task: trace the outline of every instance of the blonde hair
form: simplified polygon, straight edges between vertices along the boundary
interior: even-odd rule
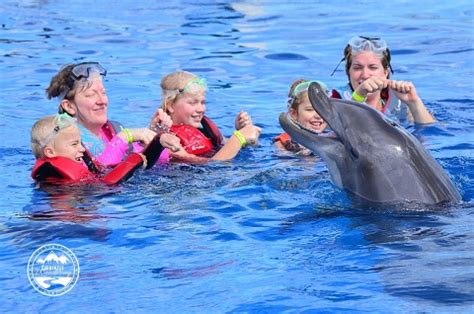
[[[44,143],[48,138],[53,131],[55,127],[55,115],[50,115],[52,116],[47,116],[37,121],[33,126],[31,132],[31,146],[33,153],[37,159],[43,158],[45,157],[43,149],[44,147]]]
[[[163,77],[160,83],[161,91],[161,107],[164,111],[168,113],[169,106],[177,100],[181,94],[180,91],[184,89],[186,85],[190,80],[197,79],[198,77],[190,72],[184,71],[175,71]]]
[[[295,97],[294,93],[294,89],[300,84],[304,82],[305,82],[309,81],[305,79],[298,79],[294,81],[290,87],[288,95],[288,104],[289,108],[291,108],[295,110],[297,110],[300,104],[304,102],[305,98],[304,98],[307,93],[307,91],[302,91],[304,92],[298,93]]]
[[[47,116],[35,122],[32,128],[31,133],[31,145],[32,151],[36,158],[38,159],[46,157],[44,153],[44,149],[49,143],[54,142],[55,134],[63,130],[72,126],[77,127],[76,120],[70,117],[66,123],[60,121],[68,114],[54,115]],[[61,127],[61,123],[63,126]]]

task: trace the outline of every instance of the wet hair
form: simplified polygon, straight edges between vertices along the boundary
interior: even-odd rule
[[[66,82],[71,74],[71,72],[75,65],[73,64],[68,64],[61,68],[61,69],[56,75],[52,77],[50,84],[46,90],[47,99],[51,99],[59,96],[69,89],[69,88]],[[67,99],[73,99],[75,94],[75,89],[68,91],[64,98]]]
[[[74,81],[74,85],[72,89],[70,89],[67,83],[72,71],[76,64],[67,64],[61,68],[57,74],[53,76],[48,87],[46,89],[46,95],[48,99],[56,98],[57,97],[61,97],[60,102],[62,99],[73,100],[77,92],[89,88],[92,84],[92,80],[84,80]],[[64,113],[65,111],[60,104],[57,113]]]
[[[294,93],[294,89],[301,83],[309,81],[305,79],[298,79],[294,81],[290,87],[288,95],[288,107],[297,110],[300,104],[305,100],[304,96],[307,95],[307,91],[302,92],[295,96]]]
[[[352,52],[352,48],[349,44],[345,46],[344,52],[344,56],[345,57],[342,59],[346,61],[345,66],[346,75],[347,75],[349,79],[349,71],[352,64],[352,59],[353,55]],[[381,58],[381,63],[384,69],[388,71],[387,79],[388,78],[390,77],[391,70],[392,72],[390,63],[391,61],[391,57],[387,49],[382,55]]]
[[[185,71],[175,71],[163,77],[160,83],[162,93],[161,98],[161,107],[164,111],[168,113],[168,109],[171,104],[178,100],[181,94],[179,91],[180,90],[184,89],[186,85],[190,80],[199,78],[197,76],[189,72]]]

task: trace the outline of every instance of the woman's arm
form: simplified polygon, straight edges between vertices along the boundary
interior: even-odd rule
[[[393,90],[398,98],[403,102],[406,103],[410,111],[411,116],[414,122],[422,124],[432,123],[436,122],[435,118],[433,117],[417,94],[415,86],[412,82],[402,81],[389,80],[389,88]]]

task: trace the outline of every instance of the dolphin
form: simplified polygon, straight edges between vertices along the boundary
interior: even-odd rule
[[[286,113],[282,113],[279,118],[282,128],[297,142],[306,147],[318,155],[326,162],[333,183],[341,189],[345,189],[355,195],[359,200],[371,203],[420,203],[430,205],[449,202],[459,202],[461,197],[457,189],[444,170],[416,138],[401,126],[385,117],[382,113],[367,105],[351,101],[329,98],[323,89],[316,83],[312,83],[308,89],[308,95],[313,107],[328,124],[334,132],[319,134],[302,126],[295,121]]]

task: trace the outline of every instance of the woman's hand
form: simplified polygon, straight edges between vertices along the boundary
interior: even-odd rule
[[[389,88],[394,91],[398,98],[405,103],[410,107],[414,106],[415,105],[421,101],[418,95],[417,94],[416,89],[413,83],[408,81],[403,81],[389,80]]]
[[[160,136],[160,142],[163,147],[167,148],[172,152],[174,153],[180,151],[180,150],[184,150],[182,146],[179,138],[175,135],[171,133],[165,133]]]
[[[384,78],[376,77],[370,77],[361,83],[356,89],[357,94],[365,98],[366,97],[370,94],[375,92],[380,91],[388,86],[389,82],[389,80]]]
[[[415,123],[425,124],[437,122],[433,116],[428,110],[421,99],[418,95],[415,87],[412,82],[405,81],[401,81],[389,80],[389,87],[396,95],[399,99],[407,105],[410,111],[411,117]]]
[[[135,142],[139,142],[144,146],[151,142],[156,135],[157,134],[153,131],[149,129],[145,128],[134,128],[132,129],[125,129],[118,133],[117,136],[118,136],[127,143]]]

